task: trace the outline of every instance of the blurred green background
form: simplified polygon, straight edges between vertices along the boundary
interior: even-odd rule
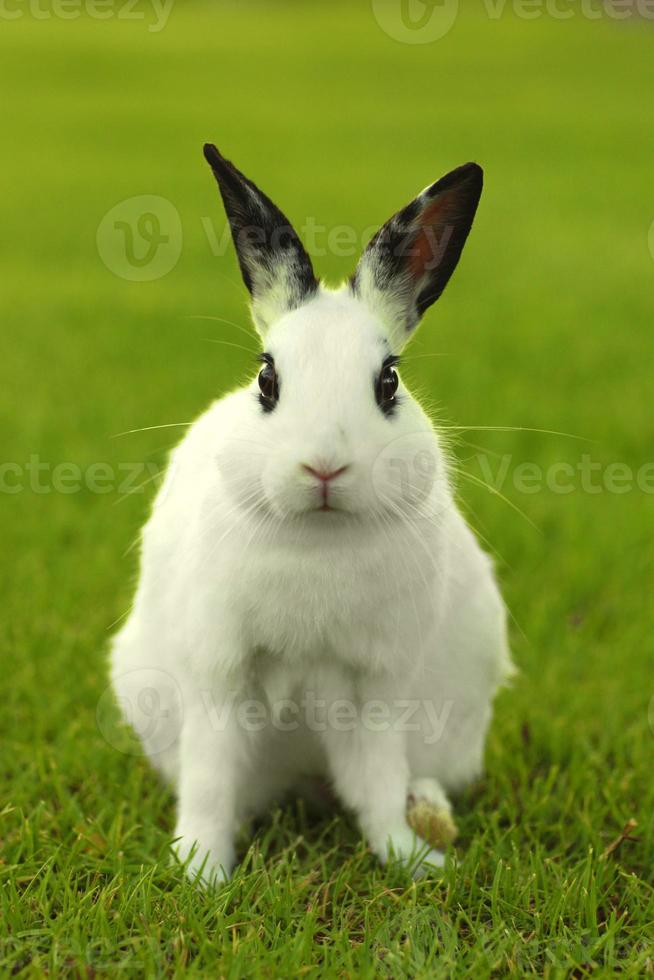
[[[641,5],[530,5],[439,6],[451,26],[430,43],[409,43],[396,3],[175,2],[165,23],[151,5],[102,7],[107,16],[62,17],[80,8],[6,2],[0,14],[3,156],[0,309],[2,679],[0,822],[3,968],[30,975],[147,970],[149,974],[414,976],[627,971],[652,969],[652,924],[654,692],[652,334],[654,306],[654,128],[654,20]],[[513,621],[513,645],[522,676],[499,700],[484,782],[460,802],[459,866],[435,882],[394,881],[373,863],[347,821],[309,823],[297,808],[274,816],[247,853],[243,873],[220,897],[199,896],[166,862],[173,803],[141,760],[116,751],[97,729],[96,706],[107,686],[105,653],[110,627],[128,608],[138,560],[133,544],[169,450],[184,430],[168,428],[115,437],[126,430],[188,421],[252,371],[252,342],[232,324],[249,327],[246,298],[231,247],[214,254],[226,228],[217,190],[200,152],[210,139],[281,206],[298,228],[316,225],[314,259],[318,273],[334,283],[352,272],[358,250],[350,246],[440,175],[471,158],[484,165],[487,187],[459,270],[407,353],[406,377],[455,431],[461,501],[496,560]],[[153,265],[138,265],[157,226],[139,216],[153,211],[175,267],[148,282]],[[570,493],[553,492],[546,479],[561,462],[574,468]],[[537,464],[546,483],[527,493],[515,471],[524,462]],[[103,494],[87,488],[90,466],[110,466]],[[611,849],[629,819],[638,821],[632,837]],[[152,195],[165,199],[154,206],[124,201]],[[130,263],[124,248],[131,235],[138,261]],[[625,478],[615,492],[613,463]],[[132,228],[113,229],[115,213]]]

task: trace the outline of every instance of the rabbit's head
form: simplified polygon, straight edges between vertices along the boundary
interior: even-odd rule
[[[426,309],[440,296],[455,268],[472,224],[482,188],[482,171],[475,163],[466,164],[430,186],[386,223],[369,243],[350,282],[336,291],[322,288],[314,274],[311,262],[294,229],[275,205],[210,144],[204,152],[217,180],[229,220],[243,278],[251,295],[253,318],[263,343],[260,371],[248,391],[244,415],[237,415],[221,470],[239,503],[293,520],[321,522],[327,527],[354,517],[412,516],[433,494],[443,463],[429,419],[398,379],[398,357]]]

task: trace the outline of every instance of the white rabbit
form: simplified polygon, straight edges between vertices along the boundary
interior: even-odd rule
[[[482,190],[482,169],[470,162],[430,186],[382,228],[368,246],[351,281],[334,292],[319,285],[305,249],[281,211],[210,144],[204,152],[218,182],[264,350],[260,372],[247,386],[218,400],[194,423],[175,452],[143,533],[140,579],[130,617],[112,642],[112,681],[125,715],[135,727],[153,764],[175,787],[178,799],[177,850],[193,877],[228,878],[235,864],[234,833],[245,816],[264,812],[308,776],[328,777],[343,804],[354,812],[366,841],[381,860],[443,864],[442,852],[427,849],[407,823],[407,800],[425,800],[449,816],[448,796],[479,776],[494,692],[511,673],[504,608],[490,563],[455,505],[439,434],[397,375],[399,355],[425,310],[439,297],[459,260]]]

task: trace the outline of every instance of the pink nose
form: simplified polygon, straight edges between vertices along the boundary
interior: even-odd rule
[[[344,473],[348,468],[348,466],[343,466],[338,469],[331,471],[319,470],[306,464],[302,464],[303,469],[319,480],[323,483],[327,483],[335,479]]]

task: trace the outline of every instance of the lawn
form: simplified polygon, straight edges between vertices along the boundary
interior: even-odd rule
[[[653,20],[584,17],[576,4],[570,20],[463,9],[447,36],[428,44],[403,44],[382,30],[369,3],[180,3],[162,30],[152,31],[150,7],[143,20],[38,17],[24,4],[22,17],[0,23],[3,151],[0,411],[2,438],[0,511],[2,622],[0,817],[0,974],[49,975],[437,977],[639,975],[654,971],[654,612],[652,367],[654,352],[654,222]],[[113,727],[105,657],[111,628],[128,609],[139,556],[133,545],[179,428],[131,430],[188,421],[253,370],[252,342],[226,320],[248,327],[246,297],[232,252],[221,247],[225,218],[200,146],[212,139],[269,193],[299,226],[317,229],[313,251],[317,271],[334,282],[353,270],[357,241],[427,184],[461,162],[477,159],[487,171],[484,198],[460,269],[407,352],[405,375],[450,428],[463,507],[495,557],[512,619],[513,650],[521,675],[498,699],[483,781],[458,801],[457,861],[432,880],[412,881],[377,866],[346,815],[315,816],[293,803],[242,841],[243,864],[229,887],[203,895],[168,862],[174,803],[130,742]],[[169,244],[177,264],[161,277],[126,280],[104,261],[103,216],[123,200],[143,195],[165,198],[181,221]]]

